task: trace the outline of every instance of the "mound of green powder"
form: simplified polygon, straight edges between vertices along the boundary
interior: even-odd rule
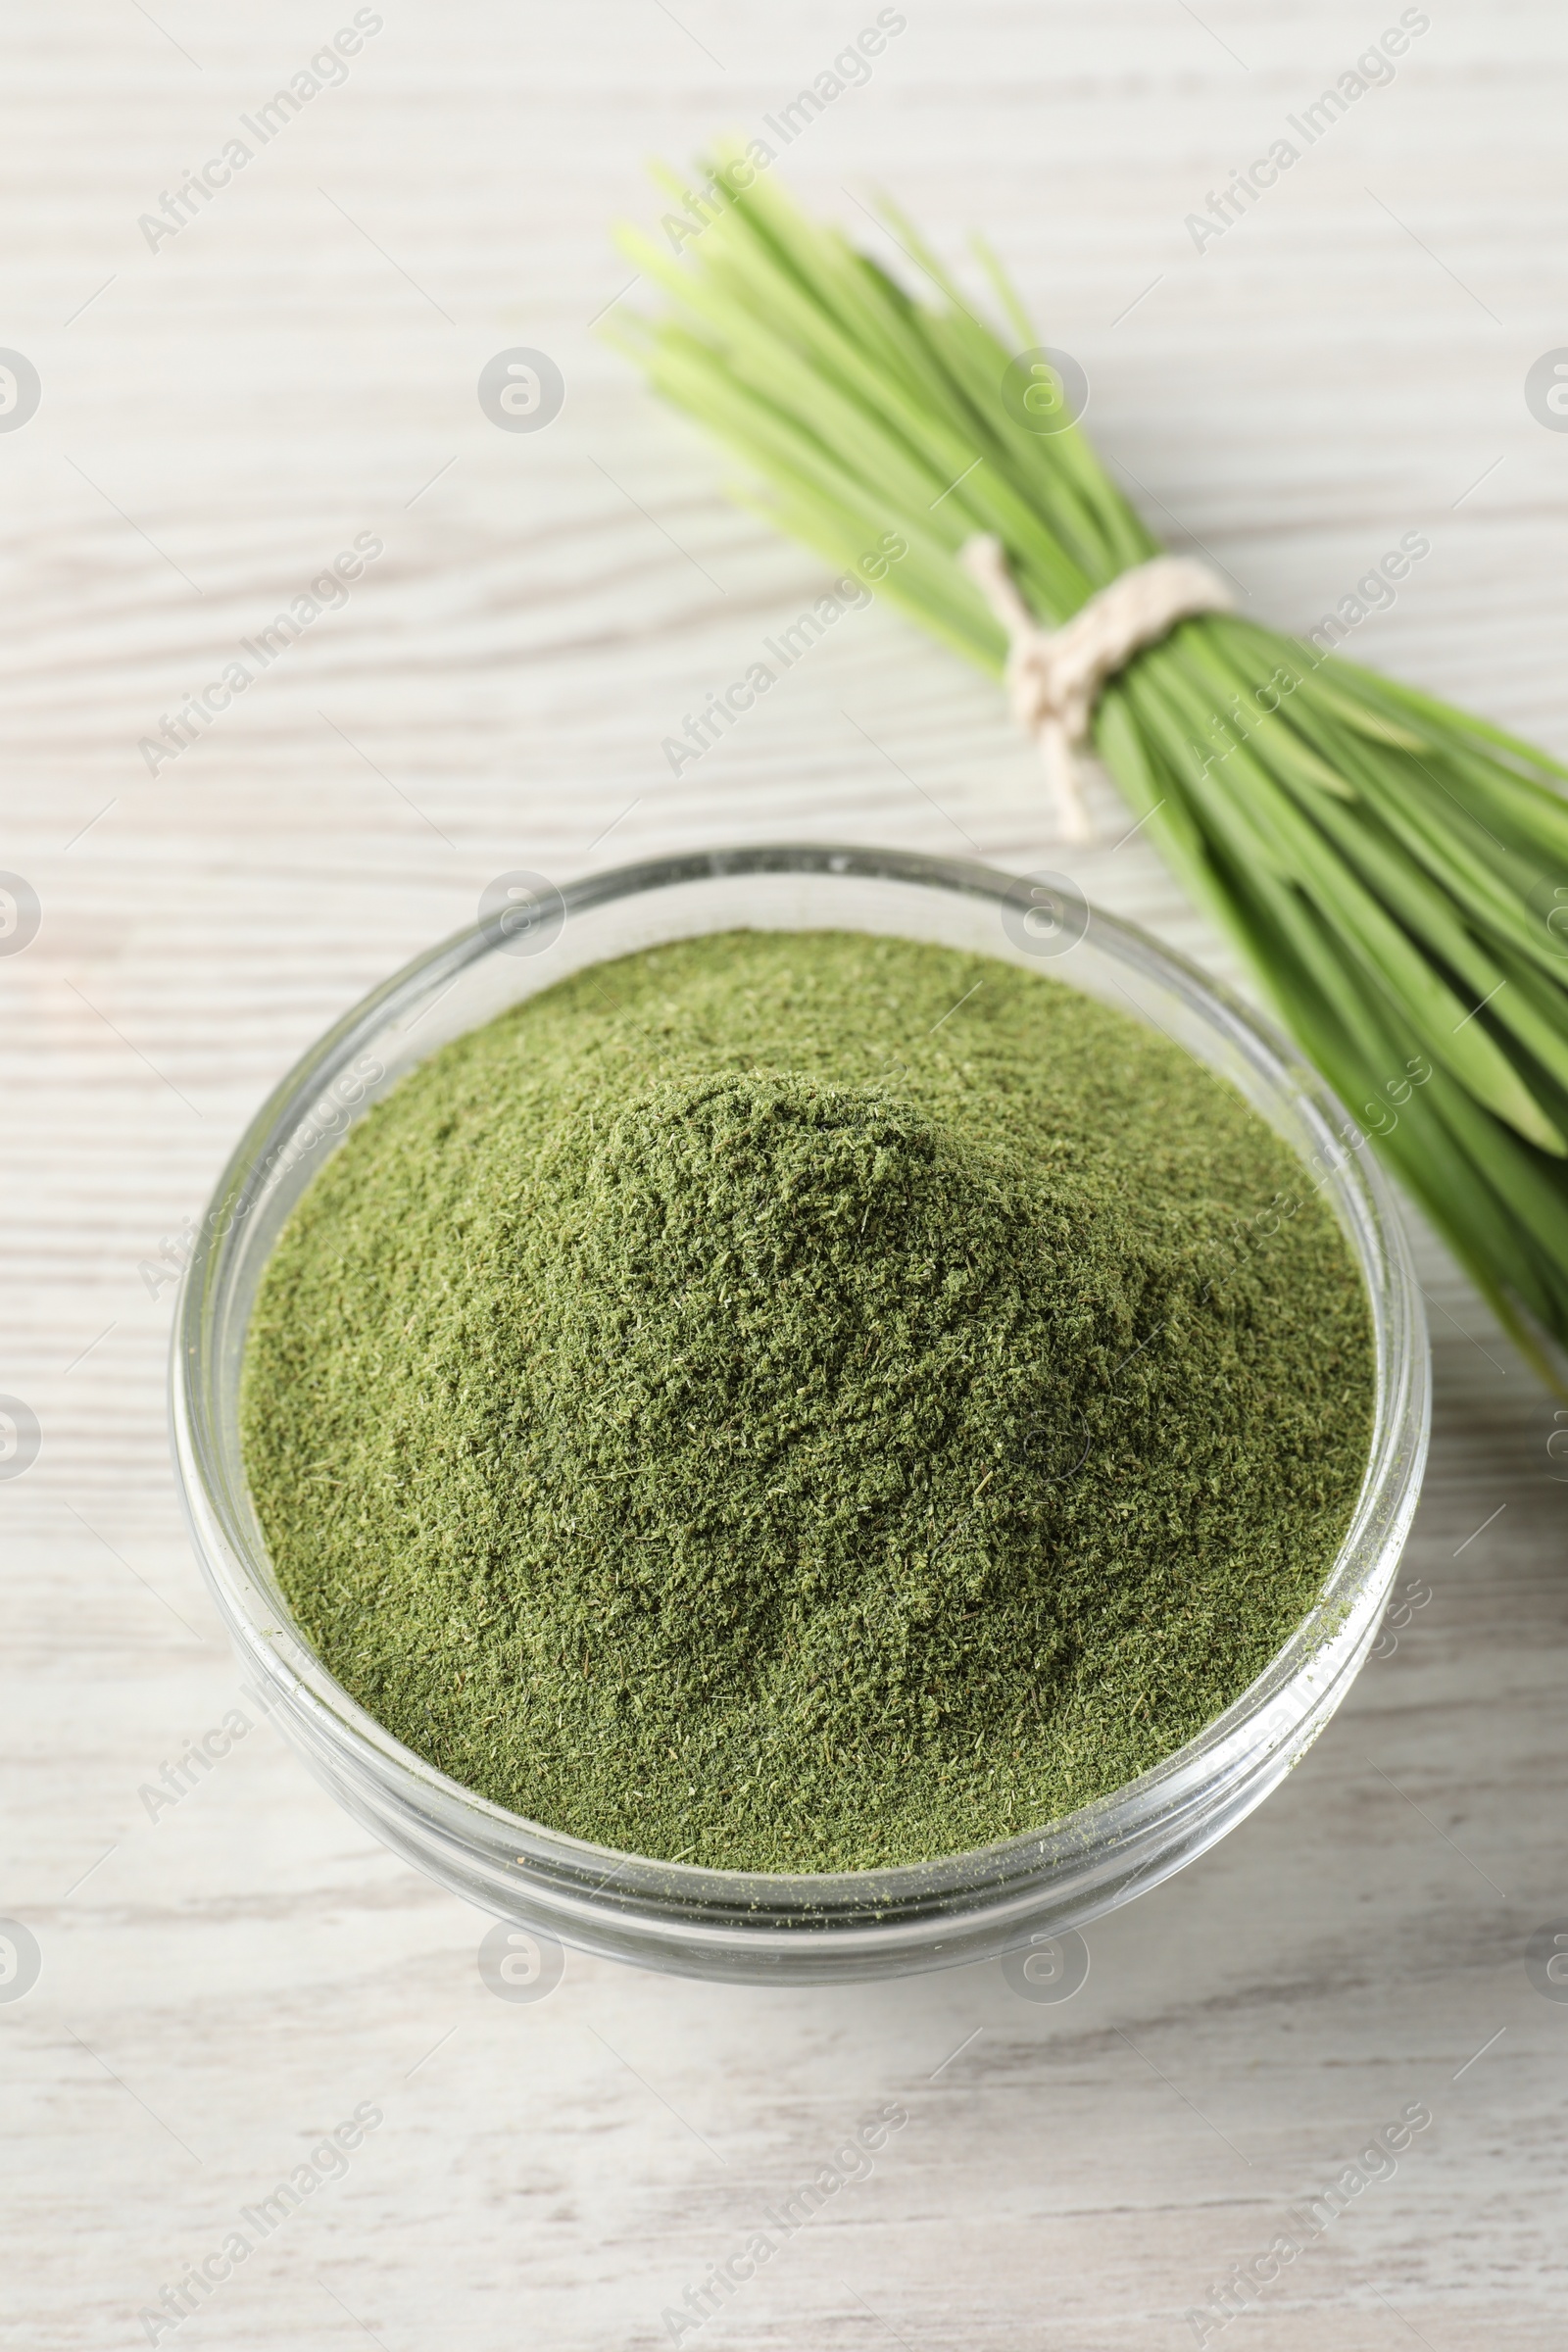
[[[1289,1151],[1246,1103],[1163,1036],[1041,975],[971,954],[854,934],[735,933],[676,945],[584,971],[432,1055],[355,1128],[303,1196],[270,1259],[249,1330],[243,1398],[245,1459],[282,1588],[325,1665],[394,1734],[467,1787],[556,1831],[650,1856],[786,1873],[863,1868],[963,1851],[1047,1823],[1155,1764],[1240,1695],[1308,1611],[1348,1523],[1368,1453],[1374,1374],[1367,1304],[1346,1244]]]

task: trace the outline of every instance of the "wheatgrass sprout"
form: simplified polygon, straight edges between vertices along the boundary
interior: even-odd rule
[[[1549,1342],[1568,1343],[1568,805],[1558,788],[1568,770],[1530,743],[1418,691],[1231,613],[1187,618],[1104,687],[1092,740],[1129,806],[1196,899],[1238,944],[1283,1023],[1354,1114],[1347,1147],[1372,1136],[1540,1370],[1562,1385]],[[679,259],[645,234],[625,232],[623,249],[671,298],[665,315],[616,330],[659,393],[707,427],[743,465],[742,499],[841,568],[856,567],[890,530],[908,546],[877,589],[930,633],[1000,676],[1007,645],[980,591],[956,559],[973,534],[995,534],[1030,609],[1056,627],[1116,575],[1161,552],[1076,425],[1036,433],[1009,411],[1002,381],[1018,348],[1040,349],[1040,339],[993,257],[975,248],[1004,324],[990,324],[900,213],[884,210],[890,231],[935,294],[915,296],[839,232],[803,215],[777,184],[722,150],[708,172],[712,217]]]

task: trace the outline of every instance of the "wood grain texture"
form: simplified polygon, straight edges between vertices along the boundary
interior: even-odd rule
[[[592,323],[626,286],[606,224],[654,215],[641,164],[772,112],[832,60],[875,9],[613,0],[576,11],[392,4],[355,61],[172,239],[150,251],[136,223],[353,14],[79,0],[22,24],[6,77],[1,337],[40,370],[39,414],[0,442],[4,851],[42,901],[39,937],[0,964],[5,1263],[0,1386],[39,1414],[42,1457],[0,1491],[7,1573],[3,1911],[39,1938],[43,1976],[0,2016],[8,2260],[0,2337],[27,2352],[146,2342],[138,2315],[361,2100],[380,2104],[383,2127],[165,2343],[611,2348],[669,2342],[662,2317],[885,2101],[909,2121],[687,2344],[1094,2352],[1196,2342],[1185,2317],[1413,2099],[1434,2124],[1217,2342],[1277,2352],[1544,2352],[1562,2342],[1568,2007],[1538,1996],[1521,1962],[1532,1930],[1567,1915],[1564,1494],[1545,1399],[1429,1244],[1439,1407],[1431,1475],[1408,1566],[1434,1592],[1286,1787],[1203,1862],[1091,1932],[1092,1977],[1064,2008],[1019,2001],[995,1968],[813,1993],[700,1988],[575,1958],[548,2002],[504,2006],[475,1972],[483,1920],[367,1842],[262,1723],[180,1803],[150,1821],[139,1789],[236,1702],[235,1678],[177,1524],[162,1428],[171,1288],[155,1272],[262,1094],[325,1023],[518,864],[561,876],[683,844],[796,835],[878,841],[1054,865],[1033,766],[991,689],[877,612],[852,614],[726,742],[674,781],[660,740],[818,589],[816,567],[723,501],[713,459],[640,394]],[[1183,219],[1400,15],[1298,0],[907,3],[907,27],[788,152],[790,181],[874,238],[857,201],[886,184],[953,256],[986,223],[1053,340],[1083,360],[1098,439],[1157,529],[1226,565],[1260,614],[1306,626],[1408,528],[1433,550],[1354,650],[1568,750],[1567,443],[1526,411],[1525,369],[1567,338],[1560,145],[1568,36],[1544,0],[1446,0],[1408,53],[1223,239],[1197,254]],[[363,530],[386,552],[196,745],[150,776],[136,743]],[[1229,960],[1101,790],[1103,842],[1072,862],[1089,893],[1227,973]],[[513,344],[544,347],[565,373],[564,412],[537,436],[497,432],[473,395],[484,360]]]

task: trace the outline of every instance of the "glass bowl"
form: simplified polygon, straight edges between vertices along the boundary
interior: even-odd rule
[[[1298,1759],[1344,1698],[1372,1642],[1415,1506],[1428,1438],[1428,1358],[1421,1298],[1397,1209],[1363,1134],[1313,1072],[1248,1009],[1132,926],[1090,909],[1061,876],[1016,878],[984,866],[887,851],[789,845],[708,852],[629,865],[557,889],[537,875],[502,876],[473,926],[415,960],[360,1004],[304,1056],[261,1110],[224,1172],[203,1220],[176,1312],[172,1368],[172,1451],[192,1541],[246,1675],[308,1764],[352,1815],[409,1862],[501,1919],[595,1952],[673,1973],[742,1981],[848,1980],[969,1962],[1079,1927],[1175,1873],[1246,1816]],[[395,1740],[323,1669],[293,1621],[275,1581],[243,1474],[237,1404],[248,1315],[270,1249],[317,1167],[368,1103],[441,1045],[579,967],[680,937],[746,927],[859,930],[934,942],[1037,966],[1164,1031],[1242,1093],[1297,1153],[1340,1220],[1365,1282],[1376,1337],[1376,1424],[1355,1517],[1313,1610],[1254,1683],[1199,1736],[1133,1783],[1036,1832],[919,1865],[825,1876],[731,1873],[621,1854],[547,1830],[470,1792]]]

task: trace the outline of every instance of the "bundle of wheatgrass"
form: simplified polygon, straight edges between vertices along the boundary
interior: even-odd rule
[[[1568,771],[1529,744],[1422,693],[1229,613],[1185,619],[1105,684],[1093,715],[1093,747],[1190,890],[1240,945],[1280,1016],[1355,1115],[1349,1147],[1373,1134],[1530,1356],[1560,1382],[1542,1334],[1568,1346],[1568,807],[1553,784]],[[976,534],[994,535],[1029,609],[1057,627],[1115,577],[1161,552],[1075,426],[1040,433],[1005,376],[1021,348],[1033,360],[1041,342],[992,256],[975,247],[1008,324],[987,325],[900,214],[885,213],[897,240],[942,297],[919,300],[833,228],[812,221],[731,150],[707,172],[706,224],[680,255],[632,230],[621,239],[630,259],[674,299],[671,313],[619,333],[662,394],[720,437],[758,478],[741,495],[839,567],[858,566],[892,530],[908,546],[880,590],[963,656],[1000,674],[1008,640],[959,555]],[[1047,402],[1065,397],[1059,380],[1035,367]]]

